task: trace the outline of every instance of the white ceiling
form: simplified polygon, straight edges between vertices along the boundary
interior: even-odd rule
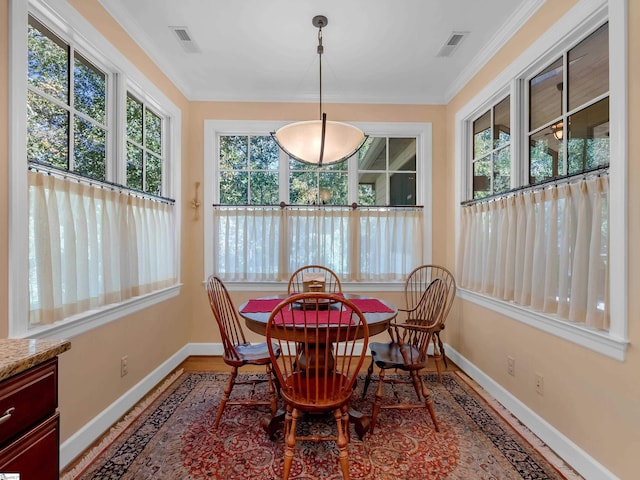
[[[318,56],[316,52],[318,30],[312,24],[311,19],[319,13],[328,17],[328,24],[323,30],[323,101],[328,102],[419,104],[446,104],[455,94],[545,0],[538,0],[220,0],[99,0],[102,4],[190,100],[233,101],[317,102],[319,91]],[[438,53],[453,31],[469,32],[451,58],[437,57]],[[186,27],[199,52],[186,53],[171,26]]]

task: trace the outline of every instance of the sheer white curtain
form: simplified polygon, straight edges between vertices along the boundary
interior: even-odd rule
[[[304,265],[315,264],[324,265],[343,277],[351,270],[352,260],[350,254],[351,247],[355,242],[351,241],[349,225],[352,216],[350,207],[290,207],[286,209],[287,223],[287,229],[285,233],[289,247],[287,249],[287,271],[292,272]]]
[[[600,329],[609,329],[608,279],[608,176],[605,175],[484,202],[462,208],[460,238],[458,256],[458,275],[460,286],[562,318]]]
[[[280,261],[284,256],[281,250],[285,248],[284,221],[284,211],[278,206],[269,207],[255,206],[222,206],[214,208],[214,229],[216,268],[216,274],[229,281],[252,281],[285,280],[281,273]]]
[[[423,262],[423,211],[419,208],[362,208],[305,206],[269,207],[247,206],[219,206],[214,209],[215,273],[228,281],[275,281],[288,279],[291,272],[303,265],[312,264],[322,264],[332,269],[345,280],[377,281],[403,280],[412,269]]]
[[[359,252],[354,252],[358,263],[352,274],[355,280],[376,281],[404,281],[408,273],[423,262],[424,246],[424,229],[423,210],[419,208],[375,209],[363,208],[353,212],[357,219],[358,235],[354,238],[359,238]]]
[[[174,234],[173,205],[129,194],[118,189],[98,186],[29,170],[29,285],[31,326],[55,322],[76,314],[170,286],[177,281]]]

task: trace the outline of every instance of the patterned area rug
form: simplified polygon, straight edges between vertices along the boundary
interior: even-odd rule
[[[219,400],[228,377],[227,373],[191,373],[180,374],[143,410],[139,409],[110,435],[63,476],[63,480],[168,479],[189,479],[268,480],[281,478],[284,444],[281,430],[272,441],[260,427],[260,420],[268,414],[268,409],[228,406],[217,431],[212,428]],[[436,433],[426,410],[382,410],[374,433],[360,440],[353,430],[349,450],[350,474],[352,479],[574,479],[578,477],[532,436],[517,425],[517,421],[497,405],[490,405],[481,390],[462,374],[445,372],[442,385],[432,373],[425,376],[431,391],[441,432]],[[334,442],[297,442],[291,480],[341,479],[337,456],[338,450]],[[299,427],[311,432],[332,430],[336,427],[331,415],[303,422]],[[369,415],[377,383],[373,381],[365,400],[359,400],[363,381],[359,381],[353,406]],[[396,395],[416,397],[412,387],[398,386]],[[240,394],[241,386],[235,386],[234,393]],[[394,396],[389,387],[387,398]]]

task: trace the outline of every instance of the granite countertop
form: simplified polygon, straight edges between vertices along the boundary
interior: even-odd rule
[[[70,340],[38,339],[0,339],[0,381],[4,380],[12,376],[46,361],[70,349],[71,345]]]

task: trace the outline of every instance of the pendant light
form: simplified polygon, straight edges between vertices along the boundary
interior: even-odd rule
[[[367,137],[359,128],[346,123],[327,120],[327,114],[323,112],[322,95],[322,54],[324,53],[322,41],[322,29],[329,23],[325,16],[319,15],[312,18],[312,23],[318,30],[318,41],[317,52],[319,56],[319,110],[320,116],[319,120],[304,121],[287,124],[271,134],[280,148],[291,157],[301,162],[314,165],[321,166],[340,162],[345,160],[360,149]]]

